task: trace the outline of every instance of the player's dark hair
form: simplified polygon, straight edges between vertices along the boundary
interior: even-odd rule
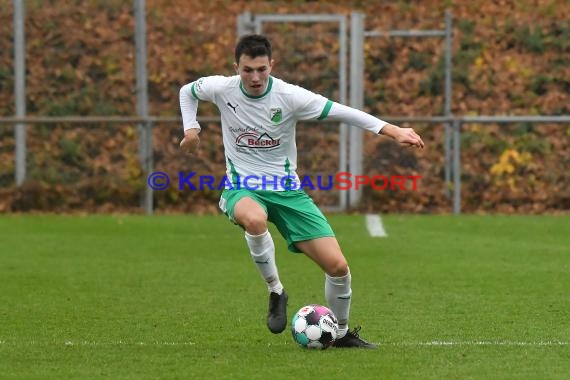
[[[235,62],[239,64],[239,58],[244,54],[251,58],[255,58],[261,56],[267,56],[271,60],[272,53],[272,49],[271,44],[267,37],[262,35],[254,34],[250,34],[244,36],[240,38],[236,46],[235,51]]]

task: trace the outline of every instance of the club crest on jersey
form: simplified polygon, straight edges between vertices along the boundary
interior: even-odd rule
[[[280,108],[271,108],[270,111],[270,118],[272,122],[276,124],[282,121],[282,109]]]

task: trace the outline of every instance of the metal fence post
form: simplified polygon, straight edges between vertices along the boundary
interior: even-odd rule
[[[143,180],[145,188],[143,201],[146,214],[151,215],[153,214],[154,205],[153,204],[153,189],[148,185],[147,180],[148,176],[153,172],[154,163],[153,158],[153,139],[152,137],[153,123],[149,121],[144,123],[145,137],[146,141],[145,145],[147,150],[144,153],[144,164],[143,169],[145,174],[145,178]]]
[[[360,12],[352,12],[351,17],[351,33],[350,56],[350,106],[357,109],[362,109],[364,104],[364,92],[363,88],[364,78],[364,14]],[[349,132],[350,137],[349,142],[349,172],[355,175],[361,175],[363,170],[362,168],[363,154],[363,133],[362,129],[352,126]],[[361,199],[362,191],[351,187],[348,191],[348,195],[349,207],[353,208],[357,207]]]
[[[145,0],[134,0],[135,28],[136,71],[137,115],[143,118],[149,117],[148,102],[148,86],[146,32],[145,5]],[[152,167],[152,127],[148,121],[138,125],[139,139],[139,153],[140,163],[143,170],[144,190],[145,188],[142,204],[147,214],[153,214],[153,190],[147,185],[146,180],[151,173]]]
[[[14,66],[15,78],[14,85],[15,113],[16,117],[25,117],[26,113],[26,80],[25,73],[26,69],[25,64],[25,9],[23,0],[13,0],[14,13],[13,16],[14,40]],[[15,145],[15,182],[17,186],[21,186],[26,178],[26,125],[23,123],[16,123],[14,131]]]
[[[339,20],[339,42],[340,46],[339,53],[339,88],[340,102],[346,105],[348,95],[347,58],[347,25],[346,20],[344,17]],[[339,168],[341,172],[347,169],[347,154],[349,143],[347,125],[342,122],[339,127]],[[343,194],[342,191],[339,195],[339,208],[342,212],[346,210],[348,201],[347,194]]]
[[[254,25],[252,20],[252,16],[251,12],[247,11],[246,11],[238,15],[237,24],[237,37],[240,37],[246,34],[251,33],[254,31]]]
[[[445,13],[445,46],[444,50],[445,54],[444,76],[445,80],[444,85],[444,116],[451,116],[452,112],[452,30],[452,12],[448,9]],[[450,151],[451,145],[450,141],[451,139],[450,135],[452,131],[448,122],[444,126],[444,169],[445,193],[448,197],[450,196],[449,185],[451,181],[451,153]]]
[[[460,156],[461,152],[461,127],[462,125],[460,120],[456,119],[453,122],[453,213],[458,216],[461,212],[461,160]]]
[[[452,171],[452,139],[453,129],[450,123],[443,123],[444,135],[444,141],[443,145],[444,153],[444,193],[447,198],[451,197]]]

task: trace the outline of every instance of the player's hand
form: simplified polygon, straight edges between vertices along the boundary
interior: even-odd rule
[[[190,129],[185,132],[184,139],[180,142],[180,148],[183,152],[187,153],[192,154],[196,152],[199,146],[200,140],[198,136],[199,129]]]
[[[402,146],[407,146],[420,148],[424,148],[425,144],[419,135],[411,128],[403,128],[390,124],[386,124],[382,130],[382,134],[384,134],[392,138]]]
[[[410,146],[418,148],[424,148],[424,143],[420,136],[411,128],[400,128],[400,132],[396,137],[396,141],[402,146]]]

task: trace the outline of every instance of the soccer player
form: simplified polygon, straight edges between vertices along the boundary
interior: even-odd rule
[[[356,109],[338,103],[298,86],[290,84],[270,75],[273,64],[271,43],[265,36],[253,34],[241,37],[235,48],[234,76],[207,76],[185,85],[180,89],[180,104],[183,121],[184,137],[180,144],[182,151],[193,153],[198,149],[200,127],[196,119],[199,100],[213,102],[220,111],[228,181],[218,204],[231,221],[243,228],[251,256],[269,290],[269,302],[267,325],[271,332],[277,334],[285,330],[287,322],[286,310],[288,297],[279,276],[276,264],[274,240],[268,229],[268,221],[273,223],[287,242],[289,251],[305,254],[321,267],[325,274],[324,294],[329,307],[338,318],[339,334],[334,346],[347,347],[376,348],[374,344],[367,342],[359,336],[360,327],[349,330],[348,324],[351,301],[351,271],[328,221],[309,196],[295,185],[300,183],[297,173],[297,155],[295,137],[296,122],[300,120],[334,120],[365,129],[373,133],[389,136],[402,145],[423,148],[425,143],[413,129],[397,127]]]

